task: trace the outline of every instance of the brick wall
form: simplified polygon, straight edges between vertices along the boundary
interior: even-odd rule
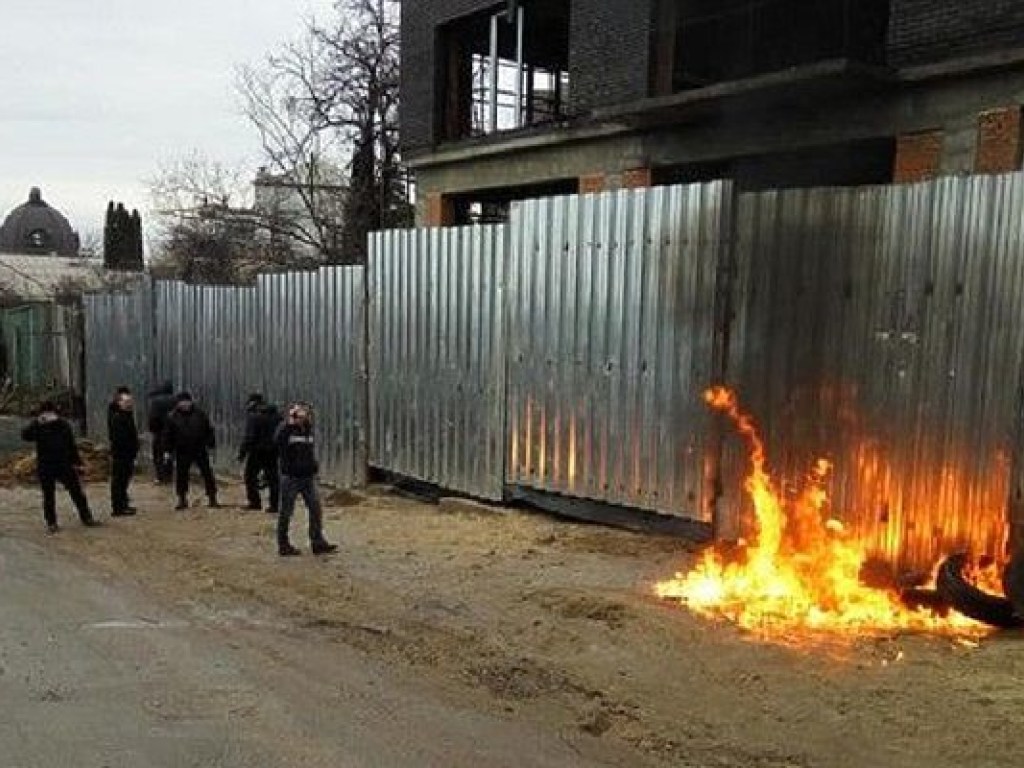
[[[651,20],[650,0],[571,0],[570,25],[570,106],[576,114],[596,108],[644,98],[648,93]],[[501,0],[416,0],[401,3],[402,24],[401,123],[403,147],[408,150],[428,148],[434,144],[438,69],[436,50],[439,26],[469,14],[502,7]]]
[[[426,148],[433,144],[435,129],[435,98],[437,72],[435,47],[439,27],[449,21],[500,5],[494,0],[416,0],[401,3],[402,51],[400,120],[402,145],[406,150]]]
[[[890,63],[898,66],[936,62],[960,56],[988,53],[1000,48],[1024,46],[1024,3],[1019,0],[892,0],[888,47]]]
[[[977,151],[975,163],[975,170],[980,173],[1006,173],[1021,169],[1022,153],[1022,112],[1020,107],[1013,106],[988,111],[979,116]]]
[[[899,136],[897,142],[893,179],[895,183],[906,183],[923,181],[934,178],[940,173],[942,163],[944,136],[941,131],[929,131]]]
[[[578,187],[579,194],[590,194],[599,193],[605,191],[607,187],[607,178],[604,173],[598,172],[596,173],[588,174],[580,177]]]
[[[454,225],[456,216],[453,202],[450,198],[439,193],[428,193],[425,197],[426,202],[422,213],[422,217],[418,224],[427,227],[440,227]]]
[[[622,175],[622,187],[629,189],[645,188],[653,186],[653,173],[651,168],[638,168],[625,171]]]
[[[651,43],[652,0],[572,0],[570,23],[570,94],[573,112],[581,113],[600,107],[620,104],[644,98],[649,94]]]

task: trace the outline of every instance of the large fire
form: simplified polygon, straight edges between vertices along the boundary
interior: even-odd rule
[[[767,470],[764,445],[750,416],[742,411],[735,393],[720,387],[708,391],[704,397],[711,407],[729,416],[750,447],[750,470],[744,485],[753,505],[756,529],[750,542],[741,542],[740,551],[727,557],[722,550],[709,551],[693,571],[656,586],[661,597],[681,600],[693,611],[706,616],[726,618],[747,629],[768,634],[788,633],[796,630],[851,634],[899,630],[962,633],[981,632],[982,626],[954,612],[941,616],[927,609],[907,607],[895,590],[876,589],[863,585],[861,574],[868,555],[866,547],[836,519],[831,518],[825,484],[831,469],[829,463],[820,459],[809,473],[805,488],[791,500],[783,499]]]

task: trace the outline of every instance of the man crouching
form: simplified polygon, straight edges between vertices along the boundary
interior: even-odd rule
[[[297,556],[301,552],[291,544],[289,538],[289,528],[297,496],[302,496],[308,512],[311,550],[314,554],[327,554],[337,550],[337,546],[326,541],[322,529],[322,513],[317,484],[318,464],[316,460],[312,419],[309,407],[303,404],[294,404],[289,408],[286,421],[279,426],[275,435],[275,443],[278,449],[281,474],[281,500],[277,528],[278,551],[281,556]]]

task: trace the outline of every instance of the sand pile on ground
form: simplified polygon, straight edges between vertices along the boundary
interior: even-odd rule
[[[8,487],[18,485],[36,483],[36,465],[35,450],[30,448],[6,456],[0,459],[0,486]],[[109,451],[89,441],[79,441],[78,445],[84,467],[81,479],[85,482],[103,482],[109,477]]]

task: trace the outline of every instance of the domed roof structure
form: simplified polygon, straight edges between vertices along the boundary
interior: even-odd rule
[[[35,187],[31,190],[28,202],[17,207],[9,213],[0,229],[0,253],[77,256],[80,248],[79,238],[64,215],[43,201],[40,189]]]

